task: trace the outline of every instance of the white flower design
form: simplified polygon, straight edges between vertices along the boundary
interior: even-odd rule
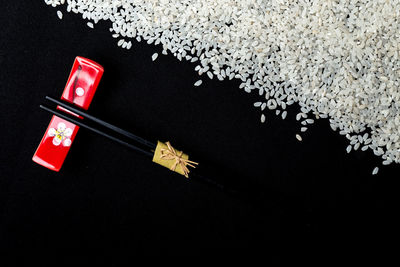
[[[50,128],[48,132],[49,137],[53,137],[53,141],[52,142],[55,146],[59,146],[62,142],[63,144],[63,145],[67,147],[71,145],[72,142],[70,138],[73,132],[72,129],[68,128],[65,127],[67,126],[63,123],[61,122],[57,125],[57,129],[53,128]]]

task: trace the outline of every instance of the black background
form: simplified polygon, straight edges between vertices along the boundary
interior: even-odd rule
[[[109,22],[100,22],[91,30],[78,15],[67,13],[63,6],[64,19],[58,20],[56,9],[45,5],[43,1],[21,1],[3,3],[0,18],[0,106],[1,110],[0,213],[0,241],[2,246],[65,246],[88,247],[127,246],[157,247],[170,246],[242,247],[257,244],[274,244],[278,241],[289,242],[322,241],[326,243],[344,243],[382,241],[392,237],[397,209],[397,183],[399,167],[394,165],[381,168],[377,176],[371,176],[372,169],[381,161],[370,152],[345,152],[347,140],[331,130],[327,120],[319,120],[303,135],[303,142],[298,142],[295,137],[301,125],[295,121],[296,107],[291,107],[287,120],[282,120],[271,112],[266,112],[266,124],[260,124],[260,110],[252,106],[259,99],[257,93],[248,94],[238,88],[239,82],[234,80],[221,82],[203,77],[203,84],[199,87],[192,86],[199,78],[194,70],[195,64],[179,61],[172,56],[162,56],[160,47],[134,41],[131,51],[119,48],[109,32]],[[74,59],[78,55],[92,59],[105,67],[105,73],[90,108],[91,113],[153,140],[171,141],[179,148],[186,148],[194,156],[204,157],[239,175],[228,178],[252,181],[260,184],[268,197],[262,208],[234,198],[214,188],[186,179],[152,163],[141,156],[99,136],[80,130],[61,171],[55,173],[32,162],[31,158],[51,118],[49,114],[39,109],[45,95],[61,96]],[[152,63],[151,56],[155,51],[161,55]]]

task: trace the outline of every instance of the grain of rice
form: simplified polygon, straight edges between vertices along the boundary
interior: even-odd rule
[[[302,141],[302,137],[298,134],[296,134],[296,138],[298,141]]]
[[[372,172],[372,175],[376,175],[378,173],[379,169],[378,167],[375,167]]]
[[[391,164],[391,160],[385,160],[381,163],[384,165],[388,165]]]
[[[264,114],[262,114],[260,119],[261,121],[261,123],[265,123],[266,118]]]
[[[152,61],[155,61],[158,57],[158,53],[154,53],[152,56]]]
[[[61,20],[63,17],[63,13],[59,10],[58,9],[57,14],[58,18]]]
[[[359,146],[360,148],[360,143],[356,143],[354,146],[354,149],[355,151],[358,150]]]
[[[267,104],[264,102],[263,104],[262,102],[261,109],[262,111],[265,110]]]
[[[200,86],[202,84],[202,80],[199,80],[195,82],[194,85],[195,86]]]
[[[88,27],[93,29],[94,27],[93,23],[91,22],[87,22],[87,25]]]
[[[125,40],[124,39],[120,39],[117,44],[118,46],[122,46],[123,44],[124,42],[125,44]]]

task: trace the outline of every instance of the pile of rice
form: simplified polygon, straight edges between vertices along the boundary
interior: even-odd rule
[[[351,141],[347,151],[372,149],[375,155],[382,157],[384,165],[400,161],[400,19],[400,0],[255,0],[57,0],[45,0],[46,4],[56,7],[66,3],[66,11],[77,13],[94,24],[101,20],[109,20],[112,25],[110,30],[120,46],[130,49],[133,39],[162,46],[164,54],[171,53],[180,60],[185,59],[198,64],[195,69],[200,75],[205,74],[209,78],[242,80],[240,87],[247,92],[257,91],[261,100],[253,105],[262,111],[268,109],[285,118],[287,106],[296,103],[301,107],[296,119],[301,120],[302,132],[318,118],[328,118],[332,128]],[[265,122],[265,115],[261,113],[261,121]]]

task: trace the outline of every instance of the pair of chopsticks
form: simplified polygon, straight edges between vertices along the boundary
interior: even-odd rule
[[[75,114],[83,117],[83,119],[79,118],[56,109],[44,105],[40,105],[40,108],[44,110],[90,131],[100,135],[118,143],[130,149],[140,153],[149,158],[153,158],[154,153],[156,149],[156,144],[132,133],[91,115],[84,111],[65,102],[57,100],[47,95],[45,99]],[[201,180],[209,184],[211,184],[221,189],[226,187],[202,174],[198,171],[191,174],[191,178],[196,178],[197,180]],[[107,132],[101,129],[102,128],[103,128],[109,131]],[[123,139],[118,136],[125,137]]]
[[[83,119],[54,108],[49,107],[41,104],[40,108],[65,120],[118,143],[147,157],[152,159],[157,145],[154,143],[116,126],[110,123],[104,121],[68,103],[58,100],[46,95],[46,100],[84,118]],[[235,196],[249,200],[253,203],[259,202],[259,196],[263,196],[265,192],[261,190],[260,186],[248,182],[244,182],[234,178],[238,174],[228,173],[226,169],[216,168],[210,167],[213,165],[202,161],[202,166],[193,170],[190,175],[190,178],[200,181],[213,186],[225,192]]]
[[[86,112],[74,107],[71,105],[61,101],[55,99],[49,96],[46,96],[46,100],[58,105],[78,115],[83,116],[85,121],[91,121],[91,122],[108,129],[117,134],[125,137],[132,141],[136,142],[134,143],[125,141],[117,136],[107,133],[96,126],[92,126],[86,123],[82,120],[67,114],[55,109],[50,108],[44,105],[40,105],[40,108],[68,121],[88,130],[107,138],[120,144],[133,150],[143,154],[146,156],[151,157],[153,156],[153,152],[156,148],[156,144],[153,143],[118,127],[114,125],[104,121],[91,115]],[[142,145],[144,148],[139,147],[138,144]]]

